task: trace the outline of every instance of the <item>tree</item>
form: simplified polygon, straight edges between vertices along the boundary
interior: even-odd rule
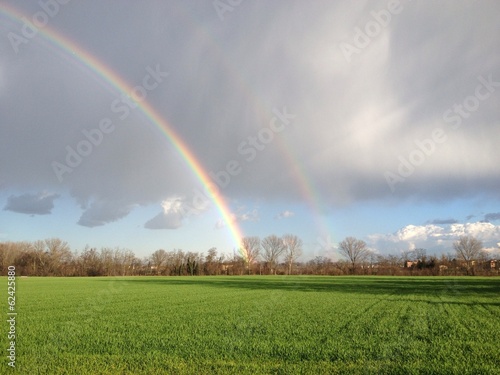
[[[400,259],[396,256],[391,254],[386,256],[382,255],[378,255],[377,258],[377,262],[380,268],[384,269],[386,273],[390,274],[391,275],[395,275],[397,272],[399,268],[400,263]]]
[[[199,269],[200,257],[198,253],[188,252],[186,255],[186,269],[187,273],[191,276],[200,274],[199,273]]]
[[[316,256],[314,259],[310,260],[306,263],[306,272],[309,274],[321,275],[325,275],[329,273],[329,271],[333,264],[332,260],[330,258],[323,256]]]
[[[203,270],[206,275],[213,275],[218,274],[218,267],[217,248],[213,247],[209,249],[207,254],[205,258]]]
[[[479,240],[472,236],[461,236],[453,245],[457,258],[465,262],[468,275],[472,267],[474,261],[480,256],[483,249],[483,243]]]
[[[251,265],[256,261],[260,254],[260,237],[243,237],[240,250],[247,266],[248,275],[250,273],[250,269]]]
[[[422,248],[417,248],[413,250],[414,257],[415,257],[417,261],[425,262],[427,258],[427,253],[426,249]]]
[[[83,267],[83,271],[86,276],[101,276],[103,273],[103,265],[99,254],[95,248],[89,248],[87,245],[80,256],[80,259]]]
[[[183,275],[184,274],[185,264],[185,255],[183,251],[179,249],[178,250],[174,250],[171,257],[173,274],[179,276]]]
[[[302,255],[302,248],[303,244],[302,240],[298,237],[294,235],[290,234],[285,234],[283,237],[283,242],[285,246],[285,260],[288,265],[288,274],[291,276],[293,263]]]
[[[64,275],[65,268],[68,263],[72,260],[72,254],[69,247],[68,243],[58,238],[45,239],[46,253],[48,254],[49,262],[49,269],[52,274]]]
[[[141,268],[142,264],[141,260],[137,258],[132,250],[126,249],[121,249],[117,247],[113,249],[112,261],[113,275],[118,275],[125,276],[130,274],[134,274],[135,270],[139,270]]]
[[[280,257],[286,249],[283,239],[275,235],[270,235],[263,239],[262,244],[263,254],[262,256],[264,260],[268,265],[272,274],[276,274],[276,265]]]
[[[161,267],[167,260],[167,253],[164,249],[159,249],[154,252],[151,256],[151,261],[154,267],[156,268],[157,274],[161,274]]]
[[[38,240],[33,243],[33,249],[38,267],[36,274],[37,275],[45,275],[48,273],[49,263],[50,260],[45,248],[45,242],[41,240]]]
[[[339,243],[339,250],[342,255],[350,262],[351,266],[351,272],[354,273],[357,264],[366,260],[370,253],[367,247],[365,242],[357,239],[353,237],[348,237]]]
[[[113,249],[109,248],[101,248],[100,253],[100,258],[101,264],[103,268],[103,273],[104,275],[109,276],[114,275],[114,253]]]

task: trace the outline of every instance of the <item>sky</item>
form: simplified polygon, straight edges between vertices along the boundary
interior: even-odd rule
[[[313,1],[154,1],[42,0],[38,1],[0,1],[0,241],[31,241],[59,236],[78,252],[86,246],[131,248],[137,256],[146,256],[158,249],[206,252],[211,247],[232,255],[241,236],[297,235],[304,241],[303,261],[320,255],[339,260],[337,244],[349,235],[362,239],[378,254],[396,254],[416,248],[426,248],[429,254],[452,254],[452,243],[462,235],[476,235],[492,253],[500,247],[500,136],[500,3],[496,1]]]

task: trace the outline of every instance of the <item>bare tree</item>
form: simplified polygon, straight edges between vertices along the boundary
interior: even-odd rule
[[[214,246],[208,250],[208,253],[205,258],[203,268],[203,272],[207,275],[213,275],[218,274],[218,263],[217,250]]]
[[[283,235],[283,242],[285,246],[285,259],[288,265],[288,274],[291,275],[292,273],[292,268],[293,264],[302,254],[302,248],[303,244],[302,240],[298,237],[294,235],[290,234]]]
[[[280,256],[282,255],[286,248],[283,239],[275,235],[270,235],[263,239],[262,244],[263,254],[262,256],[264,260],[268,265],[272,274],[276,274],[276,265],[278,261]]]
[[[185,270],[185,259],[186,255],[185,254],[182,250],[178,249],[171,252],[172,256],[171,255],[172,268],[173,274],[179,276],[183,275]]]
[[[114,253],[113,249],[109,248],[101,248],[100,253],[100,258],[101,264],[103,268],[103,274],[107,276],[109,276],[113,275],[114,269]]]
[[[36,271],[36,258],[34,254],[33,247],[31,243],[22,241],[24,242],[14,242],[8,243],[9,252],[12,257],[12,263],[8,264],[6,268],[10,265],[14,265],[18,268],[20,272],[27,275],[34,274]]]
[[[45,245],[44,241],[40,240],[36,240],[38,241],[33,242],[32,246],[34,254],[36,261],[37,268],[34,274],[37,275],[43,275],[45,272],[47,268],[48,258],[48,256],[45,251]]]
[[[151,256],[151,261],[154,267],[156,268],[157,274],[160,274],[162,265],[167,262],[167,253],[164,249],[159,249],[154,252]]]
[[[413,250],[414,257],[415,257],[417,261],[425,262],[427,258],[427,250],[423,248],[417,248]]]
[[[243,237],[240,250],[247,266],[248,275],[250,272],[250,268],[252,264],[256,261],[260,254],[260,237]]]
[[[134,264],[135,264],[137,260],[135,255],[133,251],[129,249],[124,249],[122,250],[123,256],[122,271],[122,275],[126,275],[132,273],[134,269]]]
[[[101,276],[103,273],[103,265],[99,254],[95,248],[89,248],[87,245],[80,256],[80,259],[83,269],[84,274],[87,276]]]
[[[203,255],[200,256],[200,254],[196,252],[188,252],[186,255],[186,270],[189,276],[199,275],[199,266],[202,261]]]
[[[49,269],[52,274],[60,274],[64,275],[65,269],[67,264],[72,260],[72,254],[69,247],[68,243],[58,238],[45,239],[46,252],[49,258]]]
[[[467,273],[468,274],[472,267],[473,274],[474,272],[472,265],[474,260],[480,256],[483,249],[483,243],[479,240],[472,236],[461,236],[453,245],[457,258],[458,258],[466,263]]]
[[[351,272],[354,273],[357,264],[366,260],[370,253],[370,252],[366,246],[366,243],[353,237],[348,237],[339,243],[339,250],[342,255],[350,262],[351,266]]]
[[[113,269],[114,267],[113,274],[116,275],[124,275],[123,271],[125,262],[125,257],[124,253],[121,249],[117,247],[118,248],[114,248],[113,253]]]
[[[306,263],[306,273],[311,274],[321,275],[325,275],[329,273],[328,272],[333,263],[330,258],[322,256],[316,256],[314,259],[310,260]]]

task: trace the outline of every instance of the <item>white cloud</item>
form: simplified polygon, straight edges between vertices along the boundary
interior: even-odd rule
[[[179,228],[183,225],[183,221],[186,217],[187,213],[186,208],[186,204],[184,198],[180,197],[172,197],[162,202],[162,211],[156,216],[150,220],[145,224],[145,228],[150,229],[175,229]]]
[[[426,240],[429,238],[434,238],[442,236],[443,228],[439,226],[435,225],[428,225],[422,226],[408,225],[401,229],[396,232],[395,236],[398,240],[403,241],[407,241]]]
[[[473,223],[457,224],[452,224],[450,228],[450,236],[454,238],[458,238],[459,236],[468,235],[474,236],[484,241],[488,241],[500,238],[500,227],[490,223],[484,222],[477,222]]]
[[[279,213],[276,217],[279,220],[289,218],[294,216],[295,214],[294,212],[287,210],[284,211]]]
[[[471,223],[444,225],[440,226],[434,225],[407,225],[396,232],[392,234],[375,234],[368,236],[369,243],[383,252],[392,252],[395,250],[412,250],[416,248],[424,248],[428,249],[430,253],[442,253],[453,252],[453,242],[459,239],[460,236],[468,235],[473,236],[482,241],[485,249],[495,248],[500,237],[500,225],[496,226],[490,223],[480,222]]]
[[[240,222],[250,221],[254,222],[259,220],[259,215],[257,209],[252,209],[254,210],[240,213],[231,213],[230,216],[230,221],[231,223]],[[227,223],[222,219],[221,219],[216,222],[215,227],[216,229],[220,229],[226,227]]]

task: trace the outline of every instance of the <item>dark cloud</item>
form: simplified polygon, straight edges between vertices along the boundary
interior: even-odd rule
[[[208,172],[224,171],[230,161],[237,161],[242,170],[220,186],[221,194],[230,199],[254,199],[299,203],[304,201],[304,185],[312,186],[325,209],[366,200],[404,201],[410,197],[439,201],[484,194],[498,198],[500,154],[496,150],[500,89],[492,85],[490,95],[454,129],[443,118],[444,113],[475,93],[480,77],[500,81],[500,24],[497,19],[500,3],[493,1],[466,4],[402,2],[403,10],[348,62],[338,45],[353,42],[358,27],[363,28],[372,17],[370,11],[388,8],[383,0],[362,5],[339,2],[285,1],[247,2],[235,8],[227,20],[221,21],[211,2],[128,2],[126,7],[109,2],[81,3],[69,2],[50,25],[75,41],[133,85],[141,85],[149,67],[158,66],[170,75],[147,93],[147,100],[185,142]],[[173,196],[191,196],[201,185],[175,146],[136,108],[122,120],[111,105],[123,95],[67,51],[59,50],[39,35],[23,45],[17,55],[3,37],[0,63],[0,178],[3,187],[27,191],[67,191],[84,209],[78,224],[91,227],[113,222],[129,214],[135,205],[159,204]],[[70,152],[105,118],[111,118],[114,128],[59,182],[52,162],[64,163]],[[183,225],[178,213],[161,213],[146,223],[146,228],[172,228]],[[277,110],[285,108],[296,117],[279,131],[269,129]],[[40,9],[37,2],[10,2],[30,16]],[[447,141],[432,145],[427,142],[436,128],[442,128]],[[21,32],[22,24],[0,24],[1,33]],[[387,171],[399,178],[392,191],[385,178]],[[251,220],[251,215],[234,219]]]
[[[435,219],[429,222],[429,224],[434,224],[438,225],[443,224],[455,224],[459,222],[459,221],[455,219],[450,218],[448,219]]]
[[[489,213],[485,214],[484,218],[484,222],[485,221],[487,222],[500,220],[500,212],[496,212],[498,213]]]
[[[79,225],[87,227],[95,227],[104,225],[118,220],[128,215],[132,210],[134,205],[118,201],[104,200],[93,201],[81,216],[78,222]]]
[[[13,195],[9,197],[7,202],[3,210],[11,211],[19,213],[37,215],[46,215],[51,213],[54,206],[54,200],[60,197],[60,194],[48,193],[40,193],[36,194],[24,194],[16,196]]]

